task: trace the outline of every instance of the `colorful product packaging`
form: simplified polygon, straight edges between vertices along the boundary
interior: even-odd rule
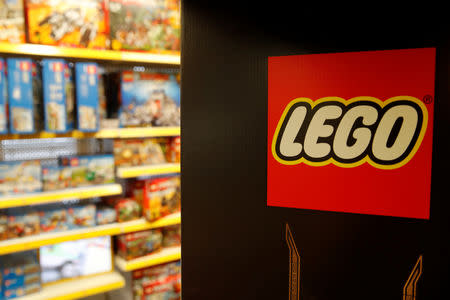
[[[68,209],[68,223],[69,229],[76,229],[88,227],[92,227],[96,225],[96,206],[93,204],[87,204],[85,205],[76,205]]]
[[[117,218],[117,214],[115,209],[111,207],[103,206],[105,207],[101,207],[97,208],[96,216],[97,224],[97,225],[101,225],[110,224],[116,222]]]
[[[143,197],[143,213],[147,220],[154,221],[165,216],[179,211],[181,207],[181,190],[180,179],[179,175],[174,177],[158,178],[144,180],[143,191],[137,191],[137,193],[142,193]]]
[[[180,299],[181,295],[181,265],[180,261],[178,261],[138,270],[132,272],[132,287],[134,299]],[[144,290],[146,290],[146,294],[144,298]]]
[[[31,59],[13,58],[7,58],[7,68],[8,92],[10,129],[11,133],[33,133],[36,131],[34,118],[35,112],[33,92],[32,65]]]
[[[27,207],[21,208],[10,209],[8,213],[8,239],[16,238],[33,235],[40,233],[40,221],[38,212],[35,211]]]
[[[66,103],[66,112],[67,126],[68,130],[73,130],[75,127],[75,88],[72,63],[66,63],[64,66],[65,87]]]
[[[120,91],[121,102],[119,112],[120,127],[170,126],[180,126],[180,79],[178,73],[158,73],[138,72],[124,71],[121,75],[121,84]]]
[[[32,251],[21,252],[7,255],[2,257],[3,261],[0,278],[2,279],[1,284],[4,299],[11,299],[32,293],[37,292],[41,289],[40,274],[40,269],[37,257],[37,250],[30,250]]]
[[[109,48],[109,37],[108,14],[105,0],[25,0],[26,6],[27,27],[28,37],[31,43],[87,48],[105,49]]]
[[[117,219],[118,222],[125,222],[133,220],[138,219],[142,216],[142,211],[141,206],[136,200],[129,198],[125,198],[123,199],[118,199],[114,201],[114,207],[116,211]]]
[[[79,131],[92,132],[98,131],[99,127],[99,106],[98,83],[97,71],[98,67],[96,63],[75,63],[75,70],[76,103],[77,111],[77,123]]]
[[[5,212],[0,211],[0,241],[5,240],[8,238],[8,219],[6,214],[3,213]]]
[[[114,142],[114,154],[115,164],[118,166],[135,166],[166,163],[166,161],[162,145],[158,139],[115,139]]]
[[[180,246],[181,244],[181,226],[182,225],[178,224],[177,225],[167,226],[162,228],[163,239],[162,243],[163,247],[171,247]]]
[[[68,131],[69,129],[67,118],[66,90],[65,75],[65,61],[61,59],[43,59],[42,64],[43,90],[45,125],[45,130],[49,132],[54,132],[63,133]]]
[[[25,24],[24,15],[23,0],[3,0],[0,6],[0,42],[19,43],[25,43]]]
[[[64,231],[69,229],[68,216],[68,212],[66,208],[62,206],[58,205],[46,205],[41,208],[39,212],[40,220],[40,232],[51,232]]]
[[[114,155],[102,154],[100,155],[92,155],[78,156],[64,157],[59,160],[62,167],[70,167],[71,175],[71,186],[74,187],[94,185],[114,183]]]
[[[7,134],[8,132],[8,113],[7,96],[6,87],[5,67],[5,62],[1,57],[0,59],[0,134]]]
[[[162,234],[160,229],[153,229],[144,231],[129,233],[118,236],[117,240],[118,242],[118,255],[126,260],[129,260],[149,254],[162,248]]]
[[[181,139],[178,135],[178,137],[175,137],[169,138],[168,143],[166,149],[166,159],[168,162],[175,163],[179,163],[181,159]]]
[[[41,166],[39,160],[32,160],[30,161],[12,161],[0,162],[0,195],[11,194],[34,192],[42,191],[41,170]]]
[[[175,53],[180,50],[180,0],[158,0],[154,1],[140,0],[129,1],[129,0],[109,0],[111,36],[111,45],[113,50],[138,50],[162,53]]]

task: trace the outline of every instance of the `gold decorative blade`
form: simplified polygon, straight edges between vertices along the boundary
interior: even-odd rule
[[[423,258],[422,255],[420,255],[409,277],[404,286],[403,291],[403,300],[416,300],[417,290],[417,283],[420,278],[422,274],[422,262]]]
[[[288,224],[286,224],[286,240],[289,250],[289,300],[299,300],[300,294],[300,256],[291,232],[290,228]]]

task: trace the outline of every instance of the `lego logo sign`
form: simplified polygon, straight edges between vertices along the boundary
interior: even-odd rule
[[[416,49],[270,57],[268,63],[268,180],[267,205],[307,209],[428,219],[430,202],[432,136],[435,58],[435,48]]]

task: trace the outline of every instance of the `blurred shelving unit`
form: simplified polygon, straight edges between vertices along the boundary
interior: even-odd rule
[[[127,261],[120,257],[116,256],[115,261],[117,268],[122,271],[126,272],[158,265],[161,264],[179,260],[181,259],[181,247],[172,247],[168,248],[163,248],[162,250],[152,254]]]
[[[181,220],[181,216],[179,212],[160,219],[154,222],[147,222],[144,218],[127,222],[109,224],[105,225],[100,225],[93,227],[89,227],[81,229],[70,230],[59,232],[46,233],[18,238],[5,240],[0,242],[0,255],[40,248],[42,246],[60,243],[68,241],[97,237],[110,235],[112,236],[132,232],[139,231],[180,224]]]
[[[119,184],[106,184],[104,185],[90,186],[74,188],[69,188],[62,190],[50,191],[31,193],[0,196],[0,209],[7,208],[41,204],[58,202],[68,200],[84,199],[107,196],[118,195],[122,193],[122,186]]]
[[[15,299],[20,300],[65,300],[82,298],[114,290],[119,289],[125,286],[125,279],[117,272],[109,273],[69,280],[44,286],[40,292],[35,293]]]
[[[16,44],[0,43],[0,53],[18,55],[36,56],[45,57],[57,57],[66,58],[85,59],[103,61],[117,61],[123,63],[142,63],[151,64],[174,65],[180,65],[180,55],[168,54],[157,54],[142,52],[121,51],[107,50],[100,50],[81,48],[70,48],[66,47],[31,44]]]

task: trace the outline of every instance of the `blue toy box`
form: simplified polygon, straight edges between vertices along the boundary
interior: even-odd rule
[[[121,127],[136,127],[159,126],[180,126],[180,96],[179,73],[152,73],[124,71],[121,75],[121,84],[120,91],[121,103],[119,111],[119,119]]]
[[[41,111],[40,82],[40,67],[30,59],[22,58],[7,58],[7,84],[8,96],[10,133],[28,134],[36,132],[39,128]]]
[[[0,134],[4,134],[8,133],[8,124],[7,105],[6,85],[5,70],[5,64],[4,60],[0,57]]]
[[[89,132],[94,132],[99,130],[99,106],[98,83],[98,67],[96,63],[75,63],[75,75],[77,122],[77,126],[80,131]]]
[[[44,103],[45,131],[52,132],[63,133],[69,130],[67,119],[66,106],[66,98],[65,91],[66,93],[65,74],[65,61],[61,59],[43,59],[42,63],[43,97]]]

